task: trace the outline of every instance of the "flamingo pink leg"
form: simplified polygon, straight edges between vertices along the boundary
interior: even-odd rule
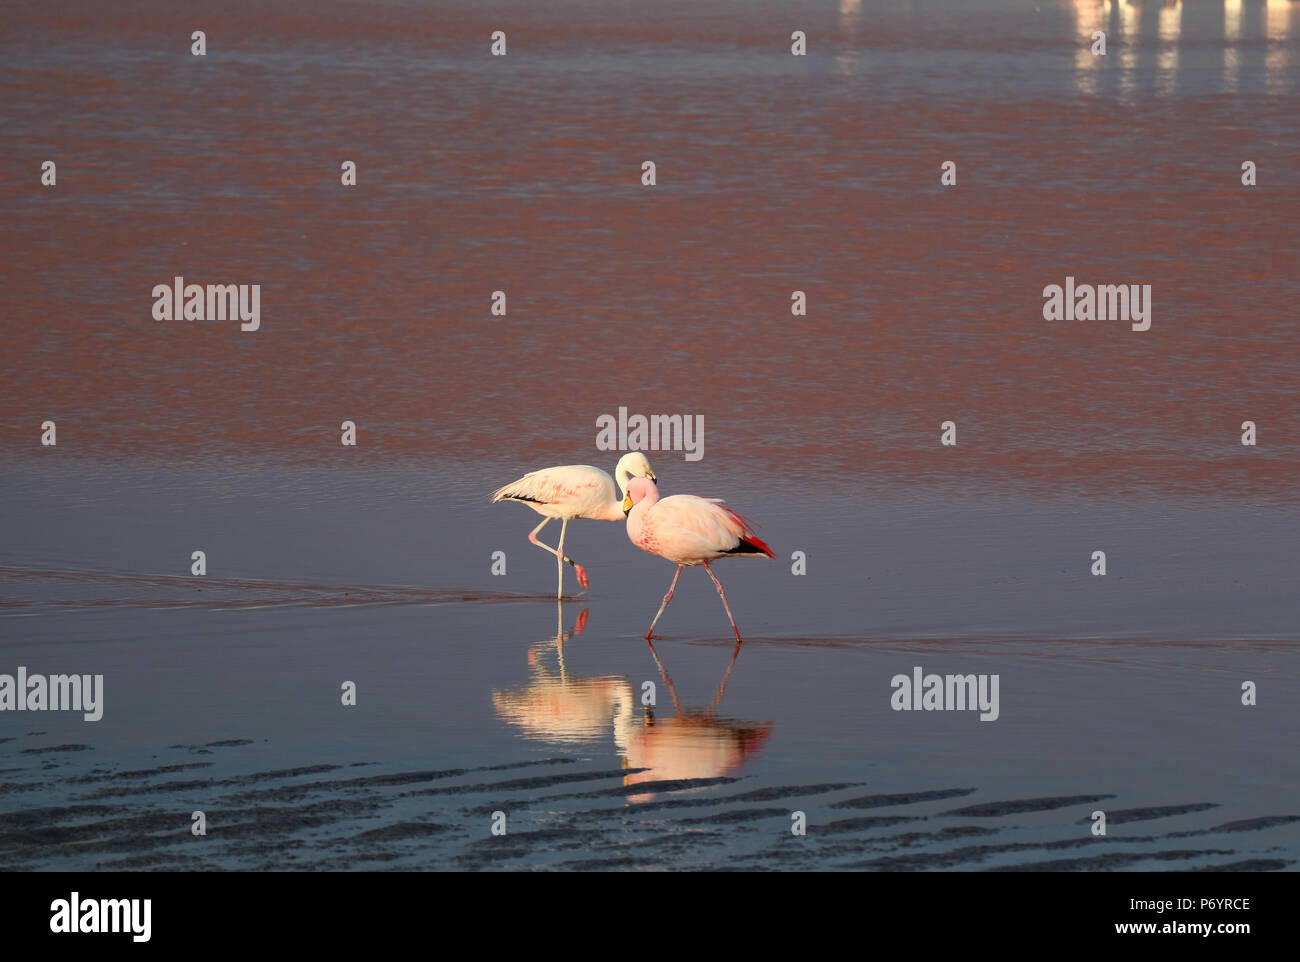
[[[541,542],[537,537],[538,533],[548,524],[551,518],[546,518],[528,535],[528,540],[532,543],[555,555],[574,568],[580,584],[585,589],[589,587],[588,578],[584,567],[569,557],[561,555],[559,551]]]
[[[677,567],[674,577],[667,593],[664,598],[660,608],[653,621],[645,637],[648,642],[653,634],[654,627],[673,596],[678,579],[684,566],[679,564]]]
[[[735,621],[728,604],[723,587],[720,581],[716,578],[707,562],[703,562],[703,566],[714,583],[728,616],[739,645],[743,641]]]

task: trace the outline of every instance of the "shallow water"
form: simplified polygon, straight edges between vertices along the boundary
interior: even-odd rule
[[[1300,3],[889,3],[670,3],[665,5],[394,2],[172,5],[139,0],[104,9],[57,1],[12,15],[0,40],[0,134],[17,176],[1,181],[6,262],[0,298],[0,671],[104,673],[105,717],[0,712],[0,868],[209,867],[1294,869],[1300,848],[1294,700],[1300,615],[1297,263]],[[619,524],[575,522],[565,548],[591,571],[591,590],[556,609],[554,560],[525,541],[534,513],[487,497],[528,468],[581,461],[611,470],[618,453],[596,449],[596,418],[619,411],[704,416],[703,460],[650,452],[664,492],[721,496],[759,522],[778,559],[718,563],[746,642],[739,654],[708,578],[687,570],[652,650],[642,638],[673,569],[633,549]],[[150,289],[178,274],[198,283],[261,283],[263,325],[152,320]],[[1042,289],[1065,280],[1153,285],[1153,325],[1042,320]],[[892,677],[924,672],[999,675],[999,714],[891,710]],[[509,57],[486,55],[492,29],[508,31]],[[809,57],[788,55],[792,29],[808,32]],[[1107,57],[1086,53],[1092,30],[1108,31]],[[58,160],[58,187],[38,186],[45,158]],[[790,291],[808,292],[809,316],[790,316]],[[343,159],[358,162],[358,187],[338,185]],[[188,55],[194,28],[208,31],[208,56]],[[207,838],[188,834],[192,810],[208,812]],[[358,447],[338,444],[343,419],[358,423]],[[1259,187],[1240,186],[1241,161],[1258,164]],[[58,422],[57,447],[38,445],[43,420]],[[654,190],[638,185],[644,159],[659,164]],[[958,187],[938,185],[945,159],[958,163]],[[958,422],[958,446],[938,444],[946,419]],[[508,316],[488,313],[496,289],[508,292]],[[807,813],[808,836],[791,836],[791,812]],[[357,682],[357,706],[340,705],[342,682]],[[1090,834],[1093,811],[1107,811],[1108,835]],[[508,836],[489,834],[494,811],[507,813]],[[1246,419],[1258,424],[1259,445],[1240,445]],[[1107,552],[1107,576],[1091,575],[1093,551]],[[1242,682],[1258,685],[1258,705],[1241,705]]]
[[[574,523],[566,548],[591,569],[592,590],[556,609],[553,561],[524,540],[532,512],[455,495],[461,473],[333,471],[326,486],[299,468],[160,468],[129,483],[61,479],[47,462],[7,476],[0,578],[7,671],[103,673],[105,718],[7,714],[4,865],[176,867],[185,864],[363,867],[763,867],[990,868],[1042,863],[1077,868],[1291,864],[1300,845],[1294,811],[1296,723],[1286,695],[1296,685],[1294,509],[1037,502],[997,498],[800,501],[761,493],[748,505],[775,546],[806,550],[809,574],[796,578],[786,561],[725,560],[717,566],[747,640],[736,657],[723,612],[701,571],[686,572],[652,650],[641,637],[671,574],[671,565],[631,549],[617,523]],[[926,672],[999,675],[999,718],[982,723],[973,712],[893,712],[891,679],[920,665]],[[201,853],[179,847],[190,811],[205,810],[213,827]],[[1089,550],[1100,538],[1114,560],[1106,579],[1089,575]],[[1092,839],[1085,821],[1099,807],[1113,820],[1107,839]],[[208,576],[188,575],[190,545],[207,551]],[[509,843],[487,834],[494,811],[507,812]],[[1259,706],[1238,704],[1243,679],[1260,685]],[[344,680],[358,684],[357,707],[339,705]],[[794,810],[808,815],[808,837],[789,834]],[[507,575],[488,574],[494,549],[506,551]],[[655,708],[641,705],[645,682],[655,683]]]

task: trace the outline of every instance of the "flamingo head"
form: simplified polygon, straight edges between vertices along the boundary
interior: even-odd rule
[[[620,459],[615,469],[615,478],[621,492],[627,493],[629,479],[637,477],[649,479],[653,482],[656,478],[645,455],[640,452],[629,452]]]
[[[653,480],[642,477],[634,477],[629,482],[623,504],[623,511],[626,516],[635,505],[648,498],[652,503],[658,499],[657,487]]]

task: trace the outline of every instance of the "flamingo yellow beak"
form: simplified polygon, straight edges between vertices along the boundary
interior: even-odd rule
[[[622,507],[625,515],[627,515],[633,509],[633,503],[630,495],[625,495]]]
[[[653,471],[648,471],[646,476],[647,476],[649,480],[654,481],[658,481]]]

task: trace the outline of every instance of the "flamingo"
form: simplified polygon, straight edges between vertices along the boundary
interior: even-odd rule
[[[573,566],[580,584],[585,590],[589,583],[585,568],[562,553],[568,521],[577,518],[612,521],[623,521],[625,513],[615,491],[615,478],[619,493],[626,493],[629,477],[656,479],[647,459],[641,452],[629,452],[617,462],[614,478],[600,469],[587,465],[569,465],[546,468],[531,472],[497,490],[492,497],[492,502],[510,500],[522,502],[544,516],[544,520],[528,535],[529,541],[556,556],[558,580],[557,599],[563,596],[563,563]],[[552,548],[538,540],[537,535],[555,517],[563,520],[558,548]]]
[[[672,597],[683,567],[702,564],[715,586],[727,613],[739,644],[743,641],[727,601],[723,587],[709,566],[709,562],[725,556],[757,555],[775,558],[775,554],[753,531],[754,523],[727,506],[721,500],[685,495],[673,495],[661,500],[655,482],[642,478],[631,478],[622,507],[627,516],[627,532],[630,540],[644,551],[658,555],[677,564],[676,574],[645,637],[649,642],[656,624]]]

